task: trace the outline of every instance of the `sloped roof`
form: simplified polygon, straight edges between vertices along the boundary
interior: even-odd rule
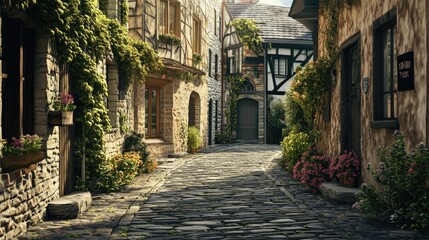
[[[261,31],[261,37],[266,42],[284,42],[302,44],[302,41],[312,41],[312,34],[310,30],[305,27],[305,26],[289,16],[290,7],[285,7],[263,4],[253,4],[227,3],[228,7],[233,18],[247,18],[254,19]]]

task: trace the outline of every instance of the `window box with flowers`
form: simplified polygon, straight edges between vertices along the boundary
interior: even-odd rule
[[[52,106],[54,110],[49,112],[49,121],[50,125],[57,126],[73,125],[73,110],[77,107],[74,103],[74,99],[71,94],[65,93],[60,93],[57,97],[53,99],[52,104]]]
[[[42,140],[43,139],[36,135],[27,135],[29,134],[22,136],[18,139],[14,138],[13,137],[11,142],[6,141],[8,140],[3,140],[2,156],[1,161],[2,172],[11,172],[21,168],[24,168],[41,161],[46,157],[42,151],[41,153]]]

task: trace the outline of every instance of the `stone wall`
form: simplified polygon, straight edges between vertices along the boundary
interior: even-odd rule
[[[392,1],[372,0],[362,0],[359,6],[344,9],[339,18],[338,41],[340,46],[354,35],[360,34],[361,58],[361,82],[364,77],[369,77],[369,87],[367,93],[361,92],[361,157],[361,165],[364,169],[368,164],[378,167],[377,146],[390,144],[393,140],[392,136],[395,129],[381,128],[371,128],[371,121],[373,120],[374,102],[373,94],[374,78],[373,72],[376,67],[373,62],[374,51],[373,40],[373,22],[392,9],[396,9],[397,29],[396,48],[398,55],[414,50],[414,58],[415,88],[411,91],[398,92],[398,119],[400,131],[404,133],[407,143],[407,147],[410,148],[420,142],[428,143],[427,130],[427,96],[428,91],[427,76],[428,41],[427,34],[427,2],[415,0],[396,0]],[[332,96],[330,118],[329,122],[320,121],[323,142],[319,143],[322,149],[329,155],[335,155],[340,153],[341,111],[341,72],[340,59],[336,65],[337,71],[336,80],[332,90]],[[320,29],[319,34],[319,56],[327,55],[324,45],[325,37]],[[362,171],[363,182],[371,182],[372,178],[367,171]],[[319,29],[325,28],[327,24],[323,16],[319,16]]]
[[[57,94],[59,90],[59,67],[56,58],[56,52],[52,41],[45,35],[37,33],[35,37],[35,59],[34,86],[35,120],[34,132],[43,138],[43,143],[42,150],[46,152],[46,158],[36,165],[32,165],[30,168],[17,170],[11,173],[0,173],[0,239],[4,238],[8,239],[14,237],[20,233],[25,232],[27,228],[41,221],[46,213],[47,202],[59,197],[59,127],[48,126],[48,104],[51,98]]]
[[[212,101],[212,119],[208,119],[209,123],[211,120],[212,128],[212,143],[214,143],[214,139],[216,130],[220,131],[221,117],[221,91],[222,61],[221,63],[222,55],[222,48],[221,39],[222,37],[219,29],[220,25],[219,21],[220,21],[219,17],[221,14],[221,1],[217,0],[211,0],[208,2],[208,6],[212,6],[212,8],[209,7],[207,11],[208,25],[206,29],[208,37],[209,48],[212,52],[212,56],[211,61],[211,68],[212,74],[207,73],[208,83],[208,98],[207,105],[211,104],[210,103],[210,98]],[[219,56],[218,57],[217,70],[218,76],[215,76],[215,55]],[[218,110],[216,116],[216,100],[218,103]],[[206,136],[209,137],[209,134]],[[216,127],[216,123],[218,124]]]
[[[252,63],[245,63],[247,57],[257,57],[254,53],[246,47],[244,47],[243,52],[243,60],[242,71],[243,77],[251,80],[255,87],[255,92],[253,93],[240,94],[239,99],[247,98],[255,100],[258,102],[258,143],[265,143],[265,127],[266,123],[265,114],[265,101],[264,97],[265,87],[264,81],[265,77],[264,72],[264,63],[256,65]],[[258,71],[259,75],[254,75],[254,70],[255,66]]]

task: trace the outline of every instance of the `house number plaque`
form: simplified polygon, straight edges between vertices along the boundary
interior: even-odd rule
[[[398,87],[398,91],[414,90],[414,66],[413,51],[412,51],[401,55],[397,57]]]

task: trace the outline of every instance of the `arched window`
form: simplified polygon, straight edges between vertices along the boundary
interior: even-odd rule
[[[255,87],[251,80],[248,78],[246,78],[243,83],[241,90],[241,92],[255,92]]]

